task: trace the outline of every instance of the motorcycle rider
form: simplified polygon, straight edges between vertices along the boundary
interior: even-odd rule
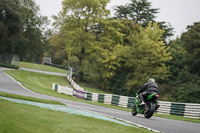
[[[140,105],[144,105],[145,103],[144,97],[145,99],[148,95],[154,93],[152,92],[156,92],[158,94],[159,93],[158,86],[156,83],[154,78],[150,78],[147,83],[146,83],[138,90],[137,94],[139,95],[140,101]]]

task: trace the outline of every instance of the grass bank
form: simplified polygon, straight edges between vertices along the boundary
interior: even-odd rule
[[[77,84],[85,89],[89,92],[97,93],[108,94],[113,94],[110,92],[106,92],[102,90],[96,89],[97,87],[94,85],[88,84],[84,82],[78,82]]]
[[[68,70],[66,70],[54,67],[51,66],[38,64],[25,62],[19,62],[19,66],[25,68],[38,70],[45,71],[55,72],[62,73],[68,73]],[[85,82],[79,82],[78,85],[79,85],[90,92],[99,93],[104,93],[102,94],[109,93],[104,91],[103,91],[95,88],[97,88],[97,87],[93,85],[84,83]]]
[[[63,104],[63,103],[51,100],[39,99],[31,97],[18,95],[14,94],[7,93],[3,92],[0,91],[0,96],[12,98],[18,99],[31,101],[36,102],[44,103],[51,104],[64,105],[66,104]]]
[[[45,71],[55,72],[62,73],[68,73],[68,70],[58,68],[46,65],[38,64],[31,63],[25,62],[19,62],[19,66],[25,68],[38,70]]]
[[[174,115],[167,115],[159,114],[155,113],[154,116],[165,118],[170,119],[178,120],[185,121],[189,122],[200,123],[200,119],[187,118],[182,116]]]
[[[34,132],[41,133],[50,133],[48,132],[59,133],[65,132],[72,133],[77,133],[75,132],[82,133],[120,133],[124,132],[129,133],[144,133],[151,132],[143,129],[125,126],[115,123],[107,121],[95,119],[93,118],[65,113],[64,112],[54,111],[37,107],[22,104],[14,103],[8,101],[2,100],[0,100],[0,132],[3,133],[36,133]]]

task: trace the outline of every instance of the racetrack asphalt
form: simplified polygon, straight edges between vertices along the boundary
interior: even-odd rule
[[[53,100],[61,102],[70,107],[78,109],[82,109],[90,111],[95,112],[117,118],[123,120],[138,124],[152,129],[166,133],[199,133],[200,131],[200,124],[198,123],[189,122],[177,120],[167,119],[166,118],[154,117],[154,116],[149,119],[145,119],[143,115],[132,116],[130,112],[123,111],[94,105],[78,102],[64,99],[46,95],[36,93],[27,89],[22,86],[12,78],[6,74],[4,72],[0,71],[0,91],[15,94],[26,96],[35,97],[35,98]],[[2,69],[1,66],[0,69]]]

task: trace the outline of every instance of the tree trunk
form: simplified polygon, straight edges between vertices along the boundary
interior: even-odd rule
[[[77,71],[77,75],[76,82],[79,82],[83,80],[83,72],[79,71],[78,73]]]

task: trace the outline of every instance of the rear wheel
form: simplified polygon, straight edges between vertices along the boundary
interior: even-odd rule
[[[148,103],[146,104],[145,105],[144,110],[144,114],[145,118],[149,118],[152,117],[153,114],[155,110],[155,105],[152,103]]]
[[[137,115],[136,105],[133,105],[132,110],[132,114],[133,116]]]

